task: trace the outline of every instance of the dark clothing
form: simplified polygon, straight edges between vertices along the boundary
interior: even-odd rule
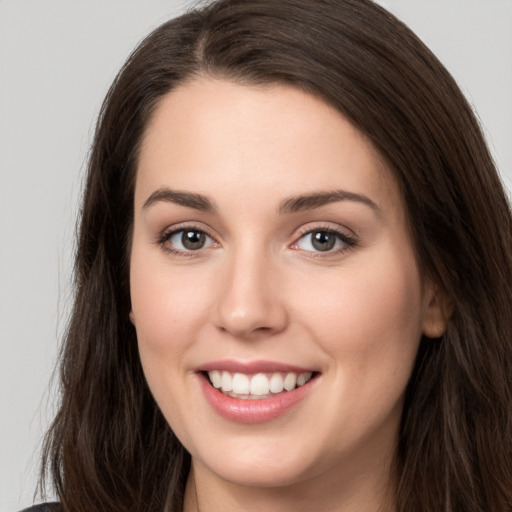
[[[20,512],[61,512],[61,507],[59,503],[44,503],[46,504],[41,504],[25,509]]]

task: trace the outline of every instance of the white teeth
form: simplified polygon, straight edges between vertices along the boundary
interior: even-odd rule
[[[222,391],[227,392],[232,390],[232,378],[230,373],[225,371],[222,374],[221,383],[221,387]]]
[[[269,388],[272,393],[278,393],[282,392],[284,388],[284,384],[282,375],[279,373],[274,373],[271,378],[270,381]]]
[[[296,387],[297,378],[297,375],[293,373],[288,373],[285,378],[284,381],[284,390],[285,388],[288,392]]]
[[[232,380],[232,392],[239,394],[249,394],[250,388],[250,381],[248,376],[244,374],[239,373],[235,373]]]
[[[213,371],[208,373],[213,386],[216,388],[220,388],[222,384],[222,377],[220,372],[216,370]]]
[[[263,374],[257,374],[252,377],[250,384],[250,394],[255,395],[266,395],[269,393],[270,387],[269,379]]]
[[[305,384],[308,380],[309,381],[312,375],[312,373],[310,372],[305,372],[307,373],[302,373],[298,375],[297,380],[297,386],[301,386]]]
[[[239,398],[254,399],[268,397],[272,393],[274,394],[281,393],[285,390],[290,391],[307,383],[312,377],[312,372],[304,372],[299,374],[292,372],[285,373],[277,372],[267,374],[263,373],[259,373],[251,376],[241,373],[232,373],[225,371],[214,370],[207,372],[211,382],[214,387],[231,396],[238,396]]]

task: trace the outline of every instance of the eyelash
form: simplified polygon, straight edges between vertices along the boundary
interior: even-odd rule
[[[313,227],[304,228],[291,246],[291,250],[301,250],[297,246],[302,239],[308,235],[312,235],[315,233],[325,233],[335,235],[337,240],[341,242],[343,246],[334,250],[320,251],[309,250],[303,251],[310,253],[312,257],[319,258],[325,258],[343,254],[351,250],[359,245],[359,241],[356,236],[350,235],[331,226],[326,226],[318,225]],[[179,250],[168,244],[169,240],[174,236],[187,231],[192,232],[200,233],[209,238],[214,246],[220,244],[203,229],[193,225],[185,225],[169,230],[163,231],[156,241],[167,253],[175,256],[184,257],[195,257],[204,247],[194,250]]]
[[[186,232],[192,232],[201,233],[210,239],[213,243],[218,245],[218,242],[211,236],[208,233],[205,229],[192,225],[183,225],[183,226],[172,228],[172,229],[163,231],[156,241],[162,247],[164,251],[172,255],[182,257],[194,257],[202,248],[196,251],[192,250],[187,250],[185,251],[174,248],[170,245],[168,243],[172,237],[178,234]]]
[[[335,228],[331,226],[317,225],[316,226],[303,228],[298,237],[291,247],[293,249],[298,245],[299,241],[308,235],[312,235],[315,233],[325,233],[333,235],[343,244],[343,246],[334,250],[322,251],[308,251],[312,257],[319,258],[326,258],[341,255],[353,249],[359,245],[359,241],[355,235],[348,235],[347,233]]]

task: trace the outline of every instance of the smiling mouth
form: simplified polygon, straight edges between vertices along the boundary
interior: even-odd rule
[[[202,372],[211,385],[226,396],[246,400],[259,400],[271,398],[293,390],[306,384],[318,375],[317,372],[313,372],[309,371],[300,373],[294,372],[279,372],[248,374],[217,370]]]

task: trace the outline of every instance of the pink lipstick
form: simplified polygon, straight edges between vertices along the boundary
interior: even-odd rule
[[[304,399],[315,386],[319,373],[313,370],[275,362],[263,361],[244,362],[231,360],[223,360],[209,363],[198,368],[197,373],[202,390],[208,402],[219,415],[231,421],[243,423],[258,423],[272,420],[284,414]]]

